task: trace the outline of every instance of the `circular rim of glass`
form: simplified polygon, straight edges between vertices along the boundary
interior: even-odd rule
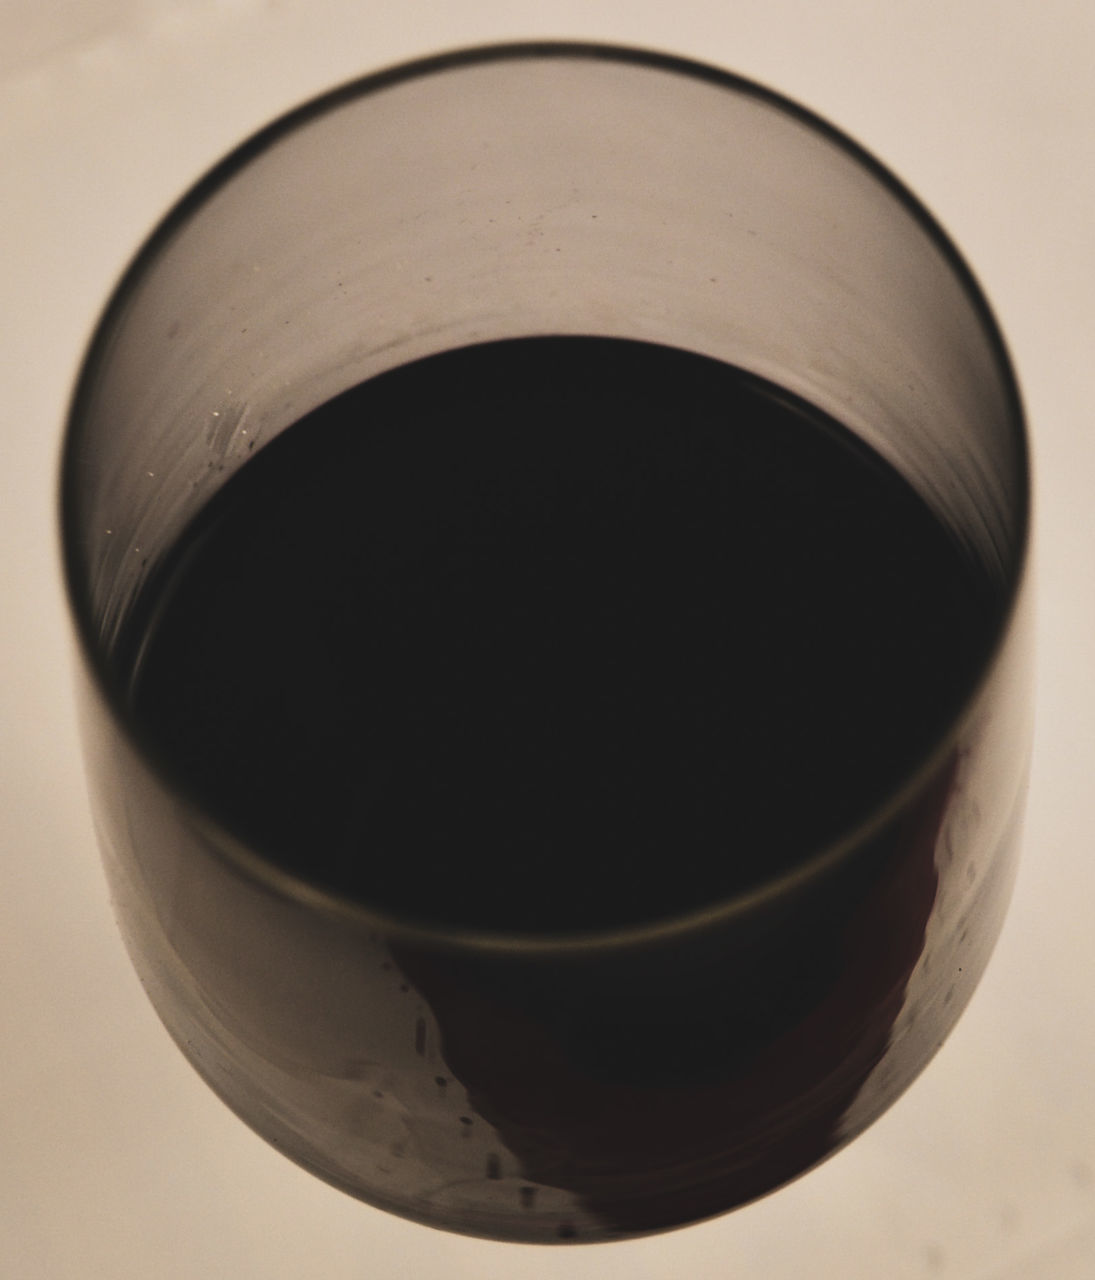
[[[622,948],[702,930],[763,908],[824,876],[880,832],[936,773],[968,720],[1012,630],[1029,568],[1032,492],[1029,437],[1019,387],[1004,339],[979,283],[947,233],[917,196],[867,149],[815,112],[740,74],[683,56],[614,43],[559,40],[527,40],[462,47],[387,66],[335,87],[285,112],[234,147],[175,202],[137,250],[99,315],[83,357],[65,421],[60,468],[60,544],[67,599],[82,657],[97,693],[134,751],[173,797],[183,803],[210,851],[230,861],[241,874],[307,909],[328,914],[369,929],[440,948],[546,954]],[[511,933],[437,925],[385,912],[355,898],[318,886],[267,861],[204,811],[200,798],[181,784],[146,734],[131,719],[117,682],[94,636],[79,535],[70,514],[78,483],[72,468],[90,386],[114,325],[135,286],[167,240],[215,193],[263,152],[304,125],[337,108],[391,86],[447,71],[506,61],[564,59],[614,63],[673,73],[768,103],[834,144],[887,189],[928,235],[968,297],[987,337],[1007,405],[1020,489],[1016,514],[1017,554],[1005,604],[976,680],[940,737],[911,772],[856,825],[790,869],[715,904],[652,921],[574,933]]]

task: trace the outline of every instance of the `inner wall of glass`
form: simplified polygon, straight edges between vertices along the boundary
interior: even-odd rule
[[[316,405],[368,376],[436,351],[495,338],[554,333],[597,334],[662,342],[718,357],[771,379],[829,411],[899,466],[1003,586],[1015,572],[1022,473],[1006,380],[981,316],[943,251],[890,188],[835,141],[763,96],[666,67],[580,56],[522,57],[461,64],[390,83],[329,108],[267,144],[187,212],[143,259],[112,310],[81,389],[68,455],[69,533],[89,595],[92,631],[108,654],[142,582],[188,520],[252,453]]]

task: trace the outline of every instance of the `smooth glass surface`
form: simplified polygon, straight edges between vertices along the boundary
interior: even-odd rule
[[[244,1119],[294,1159],[372,1203],[438,1226],[506,1239],[546,1241],[618,1238],[697,1220],[764,1193],[815,1164],[869,1124],[922,1069],[956,1020],[986,964],[1010,890],[1028,747],[1027,468],[1021,413],[1004,349],[980,293],[948,242],[910,196],[856,147],[802,111],[737,78],[672,59],[587,46],[522,46],[441,57],[353,85],[279,123],[229,158],[166,219],[130,270],[99,327],[74,404],[64,462],[64,533],[69,585],[84,651],[87,757],[105,864],[130,952],[161,1018],[199,1071]],[[254,450],[341,389],[419,356],[477,341],[549,333],[596,334],[663,342],[729,361],[798,393],[859,433],[919,489],[1009,601],[982,679],[943,739],[875,813],[792,875],[695,915],[611,934],[560,938],[444,933],[339,900],[283,873],[221,831],[166,771],[126,714],[126,673],[111,665],[116,638],[144,581],[188,520]],[[737,1069],[715,1077],[701,1049],[669,1080],[660,1050],[710,1011],[742,1028]],[[807,935],[831,980],[804,1009],[799,974],[776,963],[787,938]]]

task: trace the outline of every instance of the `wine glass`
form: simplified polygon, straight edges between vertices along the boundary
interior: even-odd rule
[[[716,69],[647,51],[543,42],[457,51],[372,75],[292,112],[240,147],[184,196],[144,245],[110,301],[88,352],[72,408],[62,462],[62,546],[81,659],[81,713],[93,811],[117,916],[136,969],[168,1032],[221,1099],[275,1147],[331,1183],[373,1204],[430,1225],[498,1239],[539,1242],[614,1240],[695,1222],[771,1191],[838,1150],[886,1109],[929,1062],[973,992],[1000,929],[1012,883],[1029,748],[1028,464],[1022,411],[1005,347],[977,283],[932,217],[883,167],[829,125],[768,90]],[[794,729],[800,752],[717,775],[738,808],[763,784],[768,808],[734,830],[730,804],[714,844],[749,848],[749,877],[703,881],[691,897],[678,891],[704,824],[692,809],[650,838],[630,864],[604,847],[548,848],[535,867],[545,919],[505,916],[519,880],[482,907],[495,864],[475,872],[476,847],[462,835],[445,892],[427,893],[426,849],[403,848],[404,899],[331,878],[324,804],[289,856],[226,806],[249,753],[209,732],[206,776],[170,750],[171,725],[142,711],[138,694],[162,612],[157,584],[198,552],[188,533],[293,426],[340,395],[454,352],[565,338],[645,346],[623,371],[654,370],[626,404],[672,416],[651,351],[686,353],[697,369],[719,367],[786,416],[828,424],[919,501],[969,574],[953,608],[978,598],[972,641],[957,621],[918,680],[940,693],[936,718],[899,716],[845,769],[808,715]],[[229,691],[265,636],[225,646],[207,672]],[[910,658],[882,659],[878,698],[915,685]],[[423,517],[404,472],[384,528]],[[656,768],[630,794],[638,837],[660,778]],[[597,883],[593,915],[564,919],[561,904]],[[786,717],[783,686],[751,690],[752,705]],[[724,659],[738,696],[756,677],[739,650]],[[317,709],[318,776],[334,771]],[[761,543],[744,556],[767,575],[776,553]],[[680,759],[680,743],[663,742],[662,771]],[[869,635],[850,672],[881,650]],[[876,757],[889,762],[870,788],[863,780]],[[853,530],[856,545],[874,542],[871,525]],[[811,818],[832,803],[829,829]],[[267,747],[256,717],[253,752]],[[836,501],[823,484],[818,512]]]

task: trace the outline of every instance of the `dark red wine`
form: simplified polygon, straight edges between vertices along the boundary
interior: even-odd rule
[[[364,383],[317,409],[255,455],[191,524],[143,595],[129,627],[133,710],[170,769],[224,824],[268,858],[314,883],[403,916],[475,929],[562,931],[635,923],[706,905],[791,866],[849,828],[903,778],[968,692],[997,618],[998,602],[982,574],[911,486],[848,431],[784,391],[717,361],[673,349],[621,340],[551,337],[484,344],[424,359]]]

